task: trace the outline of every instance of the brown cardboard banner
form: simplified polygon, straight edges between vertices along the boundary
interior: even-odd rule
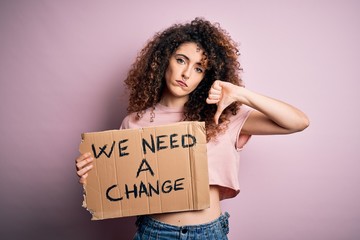
[[[92,215],[93,220],[168,212],[172,212],[204,209],[209,207],[209,184],[207,159],[205,126],[203,122],[181,122],[174,124],[136,129],[114,130],[82,134],[82,141],[79,149],[81,153],[91,152],[94,158],[94,167],[89,173],[87,183],[84,187],[84,200],[83,205]]]

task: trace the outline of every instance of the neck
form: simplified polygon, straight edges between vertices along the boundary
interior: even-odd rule
[[[162,99],[161,101],[160,99],[160,104],[167,107],[174,108],[183,107],[185,105],[186,101],[178,100],[174,100],[168,101],[164,99]]]
[[[165,106],[168,107],[172,107],[174,108],[179,107],[183,107],[188,100],[188,96],[180,97],[171,97],[164,93],[160,101],[160,104]]]

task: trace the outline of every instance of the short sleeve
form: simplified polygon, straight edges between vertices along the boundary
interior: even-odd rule
[[[125,117],[122,122],[120,126],[120,130],[124,129],[128,129],[129,127],[129,115]]]
[[[235,146],[237,150],[237,151],[241,151],[245,145],[249,140],[251,137],[251,135],[241,133],[242,128],[248,117],[253,109],[247,106],[243,105],[240,108],[240,109],[236,116],[235,115],[233,120],[234,122],[234,128],[235,126],[234,132],[236,132],[236,136]]]

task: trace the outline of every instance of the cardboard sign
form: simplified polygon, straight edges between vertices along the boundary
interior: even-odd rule
[[[82,134],[82,141],[79,149],[81,153],[91,152],[94,158],[94,167],[89,173],[87,183],[84,187],[84,200],[83,205],[92,215],[92,220],[168,212],[205,209],[209,207],[209,187],[206,143],[205,126],[203,122],[181,122],[175,124],[137,129],[115,130]]]

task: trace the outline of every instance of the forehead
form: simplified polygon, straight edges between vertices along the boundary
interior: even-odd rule
[[[198,62],[200,63],[204,63],[205,59],[205,52],[198,44],[190,42],[188,43],[184,43],[182,44],[176,49],[175,54],[182,54],[189,58],[190,61]]]

